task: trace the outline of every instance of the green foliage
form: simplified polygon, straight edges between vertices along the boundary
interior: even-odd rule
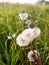
[[[49,65],[49,43],[48,45],[49,41],[49,6],[44,6],[42,7],[38,6],[38,7],[30,5],[17,5],[19,4],[16,5],[12,4],[14,5],[11,4],[0,4],[0,65],[25,65],[26,61],[27,63],[28,61],[28,65],[29,65],[29,62],[28,60],[27,62],[27,58],[26,58],[24,53],[24,49],[20,47],[17,45],[15,39],[17,38],[13,39],[14,40],[8,40],[7,37],[9,33],[13,34],[11,33],[16,33],[16,37],[17,37],[18,34],[22,32],[22,23],[20,19],[19,21],[18,14],[21,13],[24,9],[24,12],[26,12],[30,14],[31,14],[32,20],[32,26],[35,27],[36,26],[40,28],[42,32],[41,31],[41,35],[36,39],[36,42],[40,43],[38,45],[37,43],[39,51],[41,55],[43,63],[43,65]],[[26,49],[27,54],[29,49],[30,51],[30,49],[29,45]],[[27,28],[27,25],[25,25],[24,28]],[[34,22],[37,20],[39,22]],[[2,6],[4,5],[4,7]],[[31,62],[30,64],[31,65]]]

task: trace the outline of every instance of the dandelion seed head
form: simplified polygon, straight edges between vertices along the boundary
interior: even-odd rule
[[[33,39],[34,35],[32,32],[32,28],[27,28],[29,29],[25,29],[22,33],[22,38],[28,40],[30,43]]]
[[[27,19],[29,14],[25,13],[20,13],[19,16],[21,20],[26,20]]]
[[[38,53],[36,50],[30,50],[32,51],[28,52],[28,58],[31,62],[31,59],[34,63],[35,59],[38,59],[39,55],[39,51]],[[33,51],[34,51],[34,52],[33,53]]]
[[[42,31],[38,28],[37,27],[33,28],[33,33],[35,38],[39,36],[41,32]]]
[[[22,34],[21,34],[17,37],[16,41],[19,46],[23,47],[24,46],[28,46],[29,44],[30,43],[26,40],[22,38]]]
[[[28,57],[29,61],[33,61],[34,63],[34,58],[32,57],[33,53],[32,49],[29,53],[28,51]]]

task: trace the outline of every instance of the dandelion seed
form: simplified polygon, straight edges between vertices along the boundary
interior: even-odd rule
[[[11,33],[10,32],[7,38],[9,39],[12,39]]]
[[[24,46],[28,46],[29,44],[28,40],[26,40],[22,38],[22,34],[21,34],[17,37],[16,41],[19,46],[23,47]]]
[[[26,20],[28,18],[29,14],[25,13],[21,13],[20,12],[19,17],[21,20]]]
[[[25,46],[29,45],[29,43],[35,39],[35,38],[39,36],[40,32],[40,29],[39,28],[35,28],[31,29],[33,28],[30,28],[26,29],[18,36],[16,40],[18,45],[21,46]]]

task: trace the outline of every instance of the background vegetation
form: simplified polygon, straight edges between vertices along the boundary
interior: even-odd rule
[[[12,4],[14,5],[10,4],[7,3],[7,4],[2,3],[4,4],[0,4],[0,65],[27,65],[25,64],[27,60],[24,54],[24,50],[23,52],[24,49],[20,47],[16,44],[16,38],[13,39],[14,40],[8,40],[7,37],[9,33],[13,34],[14,32],[16,35],[17,38],[17,36],[22,30],[22,26],[20,25],[22,25],[21,21],[18,17],[19,13],[21,13],[24,9],[24,12],[31,14],[32,20],[32,26],[35,27],[36,26],[40,28],[42,32],[41,34],[36,40],[40,54],[42,58],[43,65],[49,65],[49,5],[45,6],[39,6],[25,5],[16,4],[18,5],[14,4],[16,5]],[[26,50],[28,54],[29,49],[30,51],[29,45],[26,49]],[[29,63],[31,62],[28,61],[28,65],[31,65]],[[28,25],[25,25],[25,29],[27,26]]]

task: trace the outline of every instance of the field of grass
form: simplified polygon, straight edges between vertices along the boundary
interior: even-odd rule
[[[39,27],[41,30],[41,34],[36,40],[36,42],[40,43],[38,44],[37,44],[39,51],[39,52],[41,56],[43,65],[49,65],[49,6],[36,6],[28,5],[24,5],[16,4],[18,5],[6,4],[0,4],[0,65],[32,65],[34,64],[29,62],[31,61],[27,61],[26,57],[27,59],[27,56],[25,56],[24,49],[17,45],[16,42],[16,38],[18,35],[18,34],[22,32],[22,23],[20,19],[18,17],[19,13],[23,12],[23,11],[27,13],[31,14],[32,26],[33,27]],[[9,33],[13,34],[14,32],[16,35],[16,37],[14,39],[10,40],[9,41],[7,37]],[[29,45],[27,48],[26,46],[26,53],[28,53],[30,49]],[[25,25],[24,27],[26,30],[27,26],[27,25]],[[34,45],[34,40],[32,43],[33,47]],[[39,22],[36,22],[37,21]]]

